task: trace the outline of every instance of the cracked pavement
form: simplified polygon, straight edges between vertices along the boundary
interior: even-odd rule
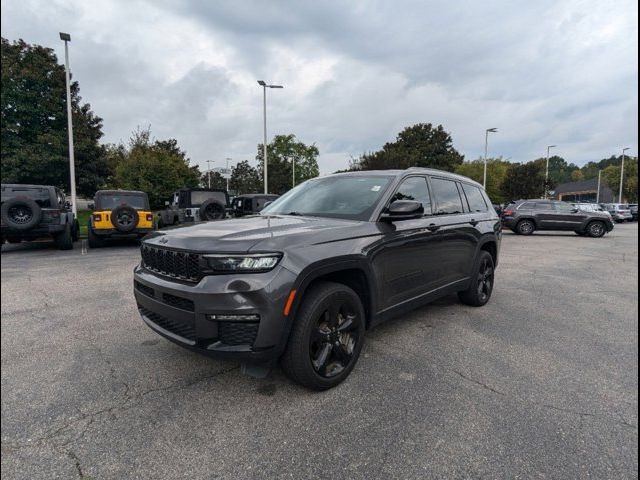
[[[174,345],[152,332],[138,317],[132,293],[132,269],[139,259],[137,246],[123,245],[81,253],[80,245],[66,253],[44,243],[2,246],[2,476],[7,479],[102,478],[368,478],[638,478],[638,225],[625,223],[600,240],[568,234],[537,233],[530,238],[505,234],[495,290],[490,305],[479,309],[464,306],[451,296],[369,331],[360,361],[347,381],[329,392],[311,393],[289,382],[278,369],[261,381],[242,375],[237,364],[208,359]]]

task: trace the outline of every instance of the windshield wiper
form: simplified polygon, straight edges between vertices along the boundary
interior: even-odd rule
[[[291,211],[291,212],[286,213],[286,215],[299,216],[301,216],[304,215],[299,212],[295,211]]]

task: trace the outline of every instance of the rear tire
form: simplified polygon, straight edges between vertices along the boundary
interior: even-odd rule
[[[493,258],[489,252],[483,250],[478,257],[471,280],[471,284],[467,290],[458,292],[458,296],[461,302],[467,305],[478,307],[486,304],[490,300],[494,285],[495,269]]]
[[[67,223],[64,228],[64,231],[56,235],[55,240],[56,244],[60,250],[70,250],[73,248],[72,229],[71,224]]]
[[[93,230],[89,224],[88,231],[88,244],[90,248],[100,248],[104,247],[105,243],[105,241],[95,234]]]
[[[604,223],[599,221],[592,221],[587,227],[586,231],[590,237],[595,238],[601,238],[606,233],[606,229]]]
[[[323,282],[316,285],[309,290],[297,312],[285,352],[281,358],[281,365],[284,373],[292,380],[312,390],[325,390],[336,386],[348,376],[356,364],[364,341],[365,325],[365,313],[359,296],[350,288],[342,284],[330,282]]]
[[[520,235],[531,235],[536,230],[535,225],[533,221],[525,219],[526,220],[522,220],[517,224],[516,229]]]

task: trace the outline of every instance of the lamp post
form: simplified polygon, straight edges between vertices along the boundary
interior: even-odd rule
[[[625,151],[631,149],[628,147],[626,147],[622,149],[622,153],[621,174],[620,178],[619,197],[619,202],[617,203],[622,203],[623,188],[624,172]]]
[[[68,44],[71,40],[70,34],[66,33],[60,32],[60,39],[64,41],[65,51],[65,67],[66,89],[67,112],[68,122],[68,138],[69,152],[70,174],[71,199],[72,205],[72,212],[77,218],[75,166],[74,151],[73,137],[72,110],[70,84],[70,76],[69,59]]]
[[[602,171],[600,169],[598,173],[598,177],[597,194],[596,203],[600,203],[600,198],[601,180],[601,175]]]
[[[485,143],[484,164],[483,185],[483,186],[486,190],[487,170],[487,166],[488,144],[488,134],[490,133],[494,133],[498,131],[497,128],[490,128],[485,131]]]
[[[281,85],[270,85],[262,80],[258,80],[258,84],[263,87],[263,126],[264,132],[263,152],[264,166],[263,170],[264,174],[264,193],[268,195],[268,173],[267,150],[267,127],[266,104],[266,88],[285,88]]]
[[[545,181],[544,190],[544,198],[546,199],[548,195],[548,187],[549,167],[549,152],[551,148],[555,148],[557,146],[555,145],[549,145],[551,146],[547,146],[546,161]]]
[[[211,189],[211,168],[210,164],[214,161],[209,159],[206,161],[208,165],[207,175],[208,179],[208,188]]]
[[[230,158],[226,158],[226,189],[228,192],[229,188],[230,173],[229,170],[229,161],[233,160]]]

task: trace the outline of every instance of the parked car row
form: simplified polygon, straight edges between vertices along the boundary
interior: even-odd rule
[[[264,206],[279,196],[275,195],[252,194],[239,196],[232,200],[225,189],[195,189],[179,189],[156,215],[151,209],[148,196],[145,192],[128,190],[103,190],[97,191],[89,207],[92,212],[87,224],[88,245],[92,248],[103,247],[113,240],[131,239],[139,240],[156,228],[207,221],[221,220],[230,217],[239,217],[258,213]],[[0,243],[18,243],[24,240],[36,240],[45,237],[53,238],[59,248],[65,250],[73,248],[73,242],[79,239],[80,225],[62,191],[58,187],[41,185],[2,184],[2,203],[1,210],[2,232]]]

